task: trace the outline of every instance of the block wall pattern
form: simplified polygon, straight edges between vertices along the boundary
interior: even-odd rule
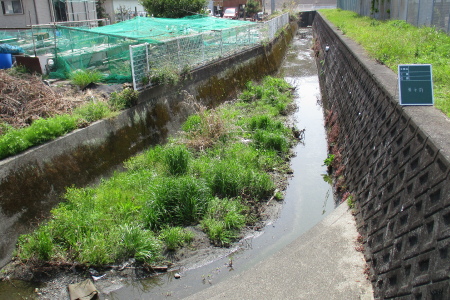
[[[342,148],[346,184],[355,198],[355,213],[358,229],[364,240],[364,255],[370,267],[370,279],[374,285],[375,299],[450,299],[450,163],[429,137],[422,130],[420,124],[416,124],[407,113],[376,79],[360,58],[341,40],[320,14],[316,14],[313,26],[316,41],[316,53],[323,96],[328,103],[328,108],[337,113],[340,128],[338,143]],[[325,51],[326,44],[330,50]]]

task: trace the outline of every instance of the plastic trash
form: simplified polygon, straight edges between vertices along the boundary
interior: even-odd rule
[[[90,279],[85,280],[85,281],[74,284],[69,284],[68,288],[69,290],[69,295],[71,300],[89,300],[97,298],[98,294],[98,290],[95,287],[93,283]]]

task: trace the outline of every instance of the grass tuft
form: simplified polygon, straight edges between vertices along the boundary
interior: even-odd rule
[[[163,153],[163,160],[167,167],[168,171],[171,175],[181,175],[186,173],[188,169],[188,166],[190,158],[190,153],[183,144],[183,146],[179,145],[175,146],[170,146],[166,147]]]
[[[72,72],[69,76],[71,83],[75,85],[80,87],[84,87],[91,83],[96,83],[101,81],[103,77],[102,74],[96,71],[81,70],[77,70],[77,71]]]
[[[168,226],[161,230],[160,235],[160,239],[164,241],[168,250],[175,250],[179,247],[181,247],[185,244],[190,244],[194,237],[194,233],[192,231],[179,227],[168,227]]]

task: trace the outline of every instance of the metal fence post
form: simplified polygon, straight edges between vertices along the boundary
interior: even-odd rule
[[[203,33],[201,33],[202,43],[202,60],[204,66],[205,64],[205,47],[204,42]]]
[[[149,45],[148,43],[145,43],[146,55],[147,72],[147,74],[145,75],[149,76],[150,74],[150,68],[149,57],[149,53],[148,49]],[[147,84],[147,85],[151,85],[150,79]],[[144,87],[145,89],[145,86]]]
[[[133,55],[132,51],[132,47],[130,44],[129,48],[130,52],[130,58],[132,73],[133,85],[133,89],[136,90],[136,83],[134,69]]]
[[[223,31],[221,30],[220,44],[221,58],[223,55]]]
[[[146,58],[147,70],[148,74],[150,72],[149,59],[149,55],[148,48],[149,44],[147,43],[145,43],[146,51]]]
[[[236,44],[235,42],[236,46],[236,52],[238,52],[238,29],[236,26],[235,30],[236,34]]]
[[[180,51],[179,38],[177,38],[177,54],[178,58],[179,68],[180,72],[182,70],[180,56]]]

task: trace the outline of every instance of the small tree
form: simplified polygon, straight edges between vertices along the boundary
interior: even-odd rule
[[[248,0],[245,8],[248,14],[252,15],[260,11],[261,11],[261,5],[259,1],[257,0]]]
[[[207,0],[139,0],[139,2],[145,9],[149,14],[155,17],[177,18],[181,18],[186,16],[193,15],[198,13],[202,13],[205,8],[207,4]]]

